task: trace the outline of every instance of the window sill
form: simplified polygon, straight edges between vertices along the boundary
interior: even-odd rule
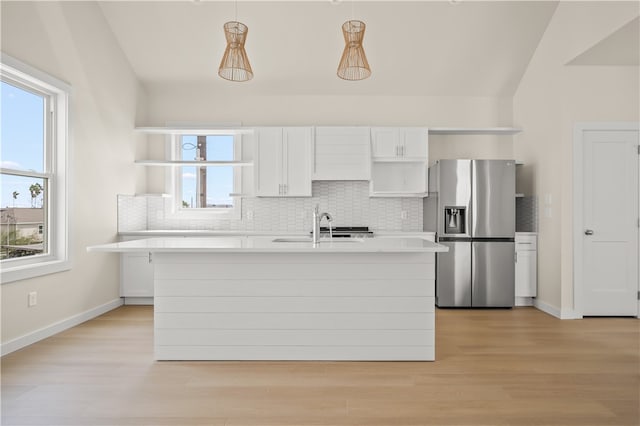
[[[66,271],[71,269],[71,261],[67,260],[46,260],[44,259],[36,263],[25,264],[18,266],[8,267],[2,266],[2,270],[0,273],[0,280],[1,284],[5,284],[13,282],[42,276],[60,272]]]

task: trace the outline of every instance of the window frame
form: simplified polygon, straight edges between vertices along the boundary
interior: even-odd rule
[[[217,208],[213,207],[203,208],[186,208],[182,207],[182,189],[181,166],[171,167],[171,171],[168,175],[167,189],[173,200],[170,214],[172,218],[181,219],[240,219],[242,198],[238,196],[234,198],[233,208]],[[233,161],[240,161],[242,158],[242,135],[230,130],[228,134],[218,133],[209,135],[205,133],[198,133],[198,136],[232,136],[234,154]],[[190,136],[193,134],[173,134],[168,136],[169,140],[169,153],[168,157],[172,160],[181,160],[181,144],[183,136]],[[241,193],[242,183],[242,167],[237,166],[233,166],[233,193],[237,194]]]
[[[69,245],[70,237],[70,223],[69,210],[70,196],[69,189],[70,175],[69,148],[70,142],[69,121],[69,101],[71,94],[70,85],[42,71],[28,65],[0,51],[0,79],[9,84],[42,95],[45,99],[45,115],[44,168],[43,173],[2,168],[1,173],[44,179],[46,183],[44,192],[46,245],[47,253],[30,256],[1,260],[0,282],[3,284],[69,270],[72,265]]]

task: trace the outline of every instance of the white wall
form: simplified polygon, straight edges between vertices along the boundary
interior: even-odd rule
[[[6,343],[119,298],[119,260],[116,255],[87,254],[86,246],[113,240],[116,235],[116,193],[135,193],[144,189],[146,176],[131,165],[135,156],[144,156],[144,142],[137,146],[133,126],[143,110],[144,93],[96,4],[69,2],[1,2],[2,51],[71,85],[73,90],[70,103],[71,157],[71,250],[73,265],[70,271],[1,285],[2,344]],[[38,305],[27,308],[27,293],[31,291],[38,291]]]
[[[337,96],[333,95],[321,96],[314,95],[300,96],[257,96],[247,95],[245,90],[216,92],[215,85],[204,82],[181,82],[166,84],[150,84],[146,86],[149,94],[149,112],[148,117],[150,125],[161,125],[169,121],[220,122],[236,122],[242,120],[244,125],[271,125],[275,123],[285,125],[393,125],[464,126],[486,126],[511,125],[511,98],[411,96]],[[216,70],[211,70],[211,78],[217,80]],[[244,84],[228,82],[231,87]]]
[[[377,126],[486,127],[511,125],[512,99],[477,97],[374,96],[250,96],[241,90],[233,97],[227,89],[223,93],[217,92],[205,82],[191,84],[187,83],[148,85],[149,101],[148,122],[140,125],[159,126],[175,123],[240,123],[245,126],[278,125],[373,125]],[[429,141],[430,164],[441,158],[513,158],[513,136],[437,136],[431,135]],[[349,224],[367,225],[376,230],[400,229],[415,230],[414,222],[383,221],[379,223],[361,218],[362,222]],[[147,192],[154,193],[166,192],[164,185],[164,170],[149,167]],[[276,220],[271,209],[274,201],[261,200],[246,200],[243,210],[252,209],[255,215],[269,210],[269,220]],[[209,224],[224,229],[242,229],[259,230],[262,222],[256,217],[256,221],[238,222]],[[150,155],[154,158],[164,158],[164,144],[161,137],[150,137]],[[252,158],[245,152],[251,146],[243,146],[245,158]],[[243,89],[242,84],[229,83],[230,88],[236,86]],[[385,200],[373,204],[389,204],[393,200]],[[410,218],[416,220],[418,224],[422,223],[422,218]],[[271,230],[276,229],[272,224],[264,229]],[[296,208],[286,208],[290,215]],[[293,201],[282,200],[282,206]],[[286,218],[288,212],[282,212],[281,217]],[[392,228],[387,228],[391,222],[396,225]],[[397,214],[400,218],[400,203]],[[218,78],[212,72],[212,79]],[[291,230],[289,226],[281,230]]]
[[[518,190],[539,196],[540,214],[538,252],[538,300],[550,307],[565,317],[573,316],[573,264],[572,235],[573,224],[572,195],[573,130],[575,122],[592,121],[637,121],[639,117],[639,75],[637,66],[566,66],[569,61],[618,29],[638,15],[640,6],[634,2],[561,2],[558,7],[532,59],[513,100],[515,125],[526,130],[515,138],[514,150],[517,158],[526,162],[520,177],[524,180]]]
[[[219,93],[205,82],[195,83],[154,84],[146,86],[149,96],[148,122],[139,125],[161,126],[172,123],[240,123],[245,126],[276,125],[350,125],[456,127],[487,127],[510,126],[512,122],[512,104],[510,98],[466,97],[388,96],[250,96],[240,89],[238,95],[233,96],[227,91]],[[509,136],[430,136],[430,162],[443,158],[513,158],[513,138]],[[149,192],[164,192],[162,171],[150,169],[148,176],[149,182]],[[160,159],[164,155],[162,143],[151,143],[150,155]],[[212,78],[216,78],[212,69]]]

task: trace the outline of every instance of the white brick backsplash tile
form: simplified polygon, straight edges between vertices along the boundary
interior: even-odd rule
[[[334,217],[333,226],[368,226],[374,231],[422,231],[422,222],[423,202],[421,198],[369,198],[369,183],[365,181],[315,181],[313,185],[313,196],[309,198],[242,198],[242,218],[212,218],[208,220],[195,220],[175,219],[164,213],[171,211],[172,199],[157,197],[118,196],[118,228],[120,232],[126,231],[172,229],[217,230],[280,231],[307,233],[312,227],[312,212],[316,204],[320,205],[320,210],[328,212]],[[246,211],[253,211],[253,220],[247,220]],[[401,211],[407,211],[408,215],[407,219],[401,219]]]
[[[117,202],[118,213],[117,218],[117,226],[118,232],[135,231],[141,229],[147,229],[147,198],[128,195],[117,195]]]

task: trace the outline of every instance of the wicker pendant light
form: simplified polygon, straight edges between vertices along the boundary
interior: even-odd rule
[[[220,77],[227,80],[240,82],[249,80],[253,78],[253,72],[246,52],[244,46],[246,40],[248,29],[246,25],[236,21],[231,21],[224,24],[224,28],[227,45],[222,60],[220,64],[218,73]]]
[[[342,29],[345,41],[345,47],[337,71],[337,76],[345,80],[361,80],[367,78],[372,74],[362,45],[366,24],[358,20],[349,20],[342,25]]]

